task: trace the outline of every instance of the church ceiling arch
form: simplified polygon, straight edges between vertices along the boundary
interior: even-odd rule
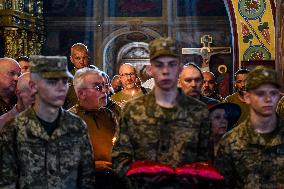
[[[124,47],[129,47],[134,44],[139,44],[138,46],[142,47],[149,43],[149,42],[155,38],[160,37],[160,35],[156,32],[148,28],[144,28],[140,31],[131,31],[130,32],[128,28],[124,28],[119,30],[112,33],[109,37],[105,39],[102,50],[103,54],[103,70],[109,74],[111,76],[115,75],[116,72],[117,74],[119,63],[119,57],[123,58],[121,52],[118,51],[122,49],[125,50],[127,49]],[[138,47],[136,53],[139,53],[143,51],[138,52]],[[136,51],[132,51],[133,54]]]

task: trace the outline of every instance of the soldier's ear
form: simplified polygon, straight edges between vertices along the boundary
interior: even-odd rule
[[[81,89],[79,89],[78,92],[77,96],[79,100],[80,99],[85,100],[86,98],[86,94],[85,90]]]

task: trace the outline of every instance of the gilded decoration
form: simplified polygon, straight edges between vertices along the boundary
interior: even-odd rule
[[[30,0],[2,0],[0,3],[0,22],[1,30],[0,34],[3,42],[3,52],[2,56],[15,58],[22,55],[26,55],[28,56],[37,54],[41,54],[41,50],[43,45],[44,40],[43,13],[42,1]]]

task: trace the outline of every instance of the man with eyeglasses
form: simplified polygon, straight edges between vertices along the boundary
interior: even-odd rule
[[[149,43],[151,65],[149,70],[155,81],[155,88],[147,94],[127,103],[124,109],[122,118],[120,120],[116,143],[114,145],[112,154],[113,160],[113,166],[116,172],[123,178],[132,163],[141,160],[145,160],[168,165],[174,167],[198,161],[206,161],[210,160],[213,154],[213,148],[210,133],[210,129],[207,106],[194,98],[185,96],[181,91],[177,89],[177,83],[178,77],[182,69],[180,48],[174,40],[170,38],[158,38]],[[150,177],[141,175],[141,179],[129,178],[129,184],[138,188],[191,188],[191,183],[184,183],[180,180],[169,182],[167,183],[162,174]]]
[[[76,43],[72,45],[71,50],[70,60],[73,65],[71,72],[74,75],[77,70],[86,67],[90,66],[89,65],[88,47],[84,44],[82,43]],[[68,109],[75,105],[77,102],[78,104],[78,100],[76,96],[74,88],[72,79],[70,79],[69,84],[70,86],[67,95],[66,100],[64,104],[64,108]]]
[[[36,94],[34,104],[11,121],[4,126],[0,134],[0,152],[1,156],[0,165],[0,188],[59,188],[66,189],[83,188],[94,189],[93,154],[87,131],[87,126],[80,118],[61,108],[64,102],[68,88],[68,77],[72,77],[67,68],[67,61],[66,57],[38,56],[31,56],[31,76],[29,84],[31,88]]]
[[[111,96],[111,99],[115,102],[122,107],[124,107],[125,103],[144,94],[145,94],[149,91],[147,89],[140,86],[137,82],[137,74],[135,69],[133,65],[126,63],[127,64],[122,64],[119,69],[119,77],[122,84],[123,89],[117,93]]]
[[[18,62],[13,59],[9,58],[0,58],[0,67],[1,65],[0,74],[0,115],[2,115],[12,109],[16,103],[17,102],[16,93],[15,93],[17,82],[21,72]]]
[[[112,174],[111,151],[113,145],[113,141],[116,127],[117,123],[115,118],[111,111],[104,107],[107,103],[107,96],[109,89],[108,83],[104,80],[103,76],[103,72],[96,69],[87,68],[83,68],[76,71],[73,82],[76,94],[80,102],[70,109],[68,110],[76,114],[85,121],[88,127],[89,134],[93,149],[94,155],[94,162],[96,166],[96,179],[95,188],[100,189],[104,189],[111,188],[111,183],[114,182],[114,175]]]
[[[204,102],[208,107],[209,108],[219,103],[220,102],[215,99],[203,96],[201,93],[201,89],[203,81],[203,76],[201,71],[199,67],[193,63],[189,63],[184,66],[182,71],[179,77],[178,84],[179,87],[181,88],[185,95],[190,96],[199,100],[202,102]]]

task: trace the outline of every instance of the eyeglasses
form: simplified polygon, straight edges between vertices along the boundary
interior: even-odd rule
[[[95,85],[88,87],[84,87],[84,89],[94,89],[99,92],[102,92],[104,87],[105,89],[109,90],[110,84],[95,84]]]
[[[124,74],[120,74],[120,76],[125,76],[125,77],[129,76],[132,77],[137,75],[134,73],[122,73]]]

